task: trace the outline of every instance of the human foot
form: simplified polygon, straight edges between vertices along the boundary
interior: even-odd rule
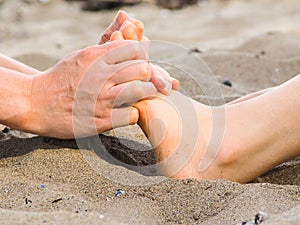
[[[251,152],[255,152],[255,148],[248,148],[245,139],[249,137],[246,131],[241,133],[243,124],[236,119],[241,111],[232,112],[232,106],[210,107],[194,101],[174,90],[170,96],[159,96],[155,98],[140,101],[133,106],[139,110],[139,118],[138,123],[148,138],[154,149],[158,164],[159,173],[165,176],[178,179],[194,178],[199,180],[223,178],[234,181],[245,183],[250,181],[257,176],[261,174],[256,169],[260,167],[253,167],[243,160],[246,159],[252,162],[251,157]]]
[[[160,174],[169,177],[181,179],[190,178],[202,179],[209,178],[209,179],[222,177],[222,172],[218,163],[220,160],[218,156],[206,170],[200,172],[200,163],[204,155],[207,148],[211,133],[212,119],[211,109],[207,106],[198,103],[174,90],[170,96],[159,96],[155,98],[138,102],[135,106],[139,111],[139,119],[138,123],[153,146],[158,163]]]
[[[189,98],[175,91],[169,96],[164,96],[138,102],[135,106],[139,111],[139,119],[138,123],[149,139],[155,150],[161,174],[169,177],[182,179],[186,178],[207,179],[223,178],[242,183],[247,183],[277,165],[300,155],[300,138],[299,93],[300,75],[264,95],[236,104],[214,107],[209,107],[193,101]],[[208,158],[208,163],[204,170],[200,167]],[[278,123],[278,118],[283,118],[283,122]]]

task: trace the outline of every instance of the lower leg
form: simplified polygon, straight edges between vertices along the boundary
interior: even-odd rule
[[[246,101],[247,100],[249,100],[264,94],[269,92],[270,91],[274,89],[274,87],[270,87],[272,88],[269,88],[259,91],[252,93],[246,95],[236,99],[228,103],[228,105],[230,104],[234,104]]]
[[[228,173],[234,175],[235,179],[244,182],[250,181],[257,176],[269,170],[277,165],[300,155],[300,75],[262,95],[247,101],[228,106],[227,120],[231,121],[226,130],[233,140],[239,139],[238,146],[232,149],[230,155],[228,162],[230,166]],[[229,149],[230,145],[223,147]]]

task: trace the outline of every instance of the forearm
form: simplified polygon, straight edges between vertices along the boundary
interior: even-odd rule
[[[39,71],[22,63],[15,60],[4,55],[0,53],[0,67],[8,69],[17,71],[18,72],[23,73],[27,75],[32,75],[38,73]]]
[[[31,104],[30,106],[31,84],[31,77],[13,70],[5,69],[7,68],[0,68],[0,123],[4,124],[16,129],[21,130],[26,130],[26,126],[27,122],[26,121],[28,117],[28,113],[30,110]]]

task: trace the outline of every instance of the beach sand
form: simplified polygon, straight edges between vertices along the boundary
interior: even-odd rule
[[[7,129],[1,125],[0,140],[0,224],[179,224],[202,224],[206,225],[219,224],[234,224],[253,219],[259,211],[268,214],[262,224],[279,225],[300,225],[300,157],[296,158],[277,167],[245,185],[223,180],[203,181],[189,180],[175,180],[157,176],[153,151],[146,138],[137,126],[116,129],[101,135],[78,140],[61,140],[44,137],[35,137],[31,135]],[[230,101],[247,93],[280,84],[298,74],[300,70],[300,33],[298,28],[300,1],[274,1],[268,0],[230,1],[203,1],[199,4],[176,11],[170,11],[145,3],[132,7],[123,8],[133,16],[145,22],[146,36],[157,41],[153,43],[152,60],[164,60],[172,65],[162,64],[174,77],[180,78],[182,86],[181,91],[199,101],[209,104],[219,104]],[[4,0],[0,7],[0,46],[1,52],[42,70],[46,69],[67,53],[97,42],[100,34],[111,21],[118,10],[104,11],[93,13],[80,11],[79,2],[50,1],[49,5],[34,2],[30,4],[15,0]],[[232,87],[221,84],[225,80],[232,82]],[[204,94],[211,94],[212,98],[207,98]],[[120,197],[114,196],[119,192]]]

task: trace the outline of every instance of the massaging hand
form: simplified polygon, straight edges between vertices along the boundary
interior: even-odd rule
[[[118,126],[123,126],[136,123],[139,115],[137,110],[130,106],[137,101],[157,94],[157,90],[154,85],[150,82],[151,74],[150,64],[146,61],[148,49],[139,41],[123,41],[109,42],[101,45],[93,46],[87,48],[73,53],[65,58],[48,70],[33,77],[32,84],[30,118],[27,119],[29,131],[37,134],[62,138],[66,138],[81,137],[103,132]]]
[[[2,97],[3,105],[8,105],[0,116],[1,122],[15,129],[29,132],[45,136],[50,136],[60,138],[66,138],[81,137],[103,132],[117,126],[122,126],[136,123],[139,115],[135,107],[131,107],[136,101],[156,95],[157,89],[164,93],[168,94],[163,81],[159,76],[167,79],[176,84],[176,80],[172,79],[163,69],[138,60],[148,60],[148,54],[149,50],[146,42],[128,41],[116,41],[103,44],[108,41],[102,38],[102,45],[89,47],[71,54],[46,71],[41,72],[6,57],[0,57],[0,70],[2,67],[3,92]],[[111,37],[115,30],[111,29],[112,25],[106,32],[111,42]],[[128,25],[119,28],[124,32],[133,28]],[[139,40],[141,36],[130,38],[124,34],[125,38]],[[137,34],[142,33],[143,29],[138,28]],[[140,27],[139,22],[135,27]],[[25,76],[31,74],[33,76]]]
[[[110,26],[106,29],[102,35],[99,43],[101,44],[105,43],[109,41],[124,40],[134,40],[146,42],[149,42],[148,45],[150,45],[150,41],[147,37],[143,36],[144,26],[142,22],[129,17],[125,11],[119,11]],[[151,81],[161,93],[168,95],[170,94],[171,88],[177,90],[179,87],[179,81],[171,77],[165,70],[160,67],[156,65],[150,64],[152,71],[150,82]]]

